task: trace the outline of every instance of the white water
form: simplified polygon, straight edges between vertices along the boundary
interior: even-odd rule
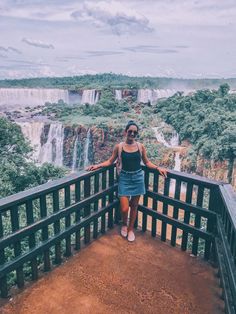
[[[69,102],[69,94],[67,90],[59,89],[53,89],[33,88],[0,88],[0,105],[5,106],[9,109],[9,106],[36,106],[40,105],[40,106],[45,104],[45,102],[57,103],[60,99],[67,103]]]
[[[165,146],[171,148],[178,147],[179,145],[179,136],[177,132],[175,130],[172,134],[172,136],[169,143],[165,140],[163,133],[161,130],[161,127],[154,127],[152,128],[155,134],[155,136],[158,142],[162,143]],[[174,166],[174,170],[179,171],[181,170],[181,161],[179,152],[175,152],[175,156],[174,161],[175,161]]]
[[[77,133],[76,138],[74,145],[73,154],[72,168],[72,172],[75,172],[77,168],[77,163],[78,147],[78,135]]]
[[[152,104],[158,101],[158,99],[163,98],[167,98],[173,96],[177,91],[178,90],[170,89],[139,89],[138,92],[137,101],[140,103],[146,103],[150,102]]]
[[[122,90],[115,90],[115,99],[119,101],[122,100]]]
[[[92,104],[96,104],[99,99],[99,91],[98,93],[95,89],[92,89],[88,90],[83,90],[81,102],[83,104],[87,104],[85,103]]]
[[[88,166],[90,162],[89,161],[89,149],[91,138],[91,133],[90,128],[89,130],[88,128],[87,135],[84,151],[84,168]]]
[[[64,128],[62,124],[54,123],[50,124],[50,126],[47,141],[41,148],[39,158],[39,163],[41,164],[45,162],[53,163],[55,165],[59,166],[63,166],[63,152],[64,132]]]
[[[33,152],[31,158],[34,162],[38,162],[41,148],[41,135],[43,131],[44,127],[44,123],[40,122],[33,122],[35,123],[27,122],[19,122],[18,125],[20,125],[22,132],[25,138],[29,140],[30,144],[33,149]]]

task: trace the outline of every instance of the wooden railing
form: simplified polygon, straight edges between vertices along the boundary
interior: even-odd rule
[[[145,181],[147,192],[143,199],[143,204],[138,206],[141,216],[136,224],[141,224],[142,231],[146,231],[148,225],[153,237],[159,235],[162,241],[169,240],[172,246],[179,244],[182,250],[190,250],[193,255],[203,255],[206,260],[211,259],[217,266],[219,270],[220,284],[222,288],[226,311],[228,313],[236,313],[236,194],[233,190],[231,185],[221,182],[211,180],[198,176],[191,175],[174,171],[170,171],[167,179],[163,180],[158,173],[144,167],[145,173]],[[159,223],[159,231],[157,227]],[[167,229],[169,226],[169,233]]]
[[[8,296],[10,286],[15,283],[21,288],[29,277],[34,280],[38,278],[38,272],[42,270],[47,271],[51,269],[53,263],[57,264],[61,263],[63,257],[71,255],[74,250],[79,250],[82,243],[88,244],[92,238],[96,239],[99,233],[104,234],[106,230],[119,222],[120,216],[114,165],[91,172],[84,172],[51,182],[0,200],[0,288],[2,297]],[[200,177],[174,171],[170,171],[166,180],[156,172],[143,166],[145,174],[145,183],[147,192],[142,199],[138,208],[138,215],[135,225],[143,231],[150,230],[153,237],[159,236],[162,241],[169,241],[172,246],[176,246],[195,255],[201,255],[217,263],[227,312],[232,314],[236,308],[236,230],[235,195],[230,185]]]
[[[118,209],[119,201],[115,197],[117,189],[117,185],[114,181],[114,165],[94,172],[74,175],[54,181],[0,200],[0,288],[2,297],[7,297],[9,288],[9,284],[16,271],[15,281],[19,288],[24,286],[25,277],[29,276],[34,280],[38,278],[38,274],[39,268],[43,265],[44,271],[50,270],[52,262],[57,264],[61,263],[63,255],[70,256],[73,248],[79,251],[82,235],[84,240],[85,244],[90,242],[91,230],[93,233],[93,239],[97,237],[99,232],[104,233],[107,227],[112,228],[114,221],[118,223]]]

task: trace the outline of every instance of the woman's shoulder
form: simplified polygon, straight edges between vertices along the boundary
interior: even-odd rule
[[[144,148],[145,148],[144,144],[140,142],[137,142],[137,145],[143,149]]]

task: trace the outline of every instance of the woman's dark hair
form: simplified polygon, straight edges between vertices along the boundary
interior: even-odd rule
[[[138,131],[139,131],[139,128],[137,124],[132,120],[128,121],[128,122],[125,128],[125,131],[127,131],[131,125],[132,125],[136,126]]]

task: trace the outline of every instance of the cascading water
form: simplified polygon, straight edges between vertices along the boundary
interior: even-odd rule
[[[122,90],[115,90],[115,99],[119,101],[122,100]]]
[[[87,104],[85,103],[91,104],[95,104],[99,99],[99,94],[95,89],[92,89],[88,90],[83,90],[83,92],[81,102],[83,104]]]
[[[40,105],[40,106],[45,104],[45,102],[57,103],[61,98],[65,103],[69,103],[69,95],[68,90],[58,89],[51,89],[31,88],[0,88],[0,106],[8,106],[5,108],[14,107],[18,105],[21,106],[36,106]]]
[[[63,152],[64,132],[64,128],[62,124],[55,123],[51,123],[50,126],[47,141],[41,148],[41,149],[39,157],[39,162],[42,163],[47,162],[52,163],[57,166],[63,166]]]
[[[84,151],[84,167],[87,167],[89,164],[90,163],[89,158],[89,150],[91,139],[91,133],[90,129],[88,129],[87,134],[87,135]]]
[[[172,136],[169,142],[171,143],[168,143],[165,139],[163,133],[160,129],[162,128],[162,126],[160,127],[154,127],[152,128],[155,134],[155,136],[158,142],[162,143],[165,146],[169,148],[179,147],[179,136],[177,132],[175,131],[173,131]],[[180,167],[181,163],[180,156],[179,152],[175,152],[175,159],[174,157],[175,162],[174,166],[174,170],[180,171]]]
[[[161,128],[163,127],[163,123],[160,127],[155,127],[153,128],[157,141],[161,143],[165,146],[169,148],[174,148],[179,146],[179,136],[177,132],[175,131],[172,132],[172,136],[169,142],[169,143],[165,140],[163,132],[162,133]],[[180,154],[178,151],[174,151],[175,156],[174,159],[174,170],[179,171],[181,171],[181,163]],[[170,182],[170,191],[173,192],[175,191],[175,187],[176,183],[174,179],[171,179]]]
[[[158,99],[163,98],[167,98],[173,96],[177,91],[173,89],[140,89],[138,90],[138,94],[137,101],[140,103],[148,103],[150,102],[152,104],[156,102],[157,102]]]
[[[78,148],[78,135],[77,133],[74,145],[73,154],[72,168],[72,172],[75,172],[77,168],[77,164]]]
[[[39,158],[41,149],[41,135],[43,131],[44,127],[44,123],[42,122],[33,122],[35,123],[27,122],[19,122],[17,123],[21,128],[22,132],[25,138],[29,140],[30,144],[33,149],[32,155],[31,157],[32,161],[36,162],[37,163],[39,162]]]

